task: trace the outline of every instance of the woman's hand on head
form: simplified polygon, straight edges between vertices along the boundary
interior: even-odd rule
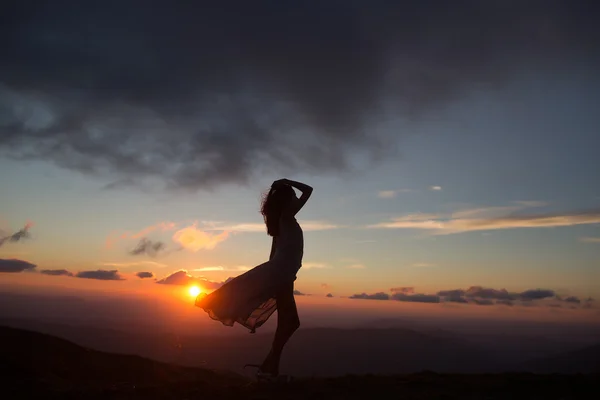
[[[282,179],[280,179],[273,182],[272,187],[282,186],[287,185],[289,185],[289,180],[284,178]]]

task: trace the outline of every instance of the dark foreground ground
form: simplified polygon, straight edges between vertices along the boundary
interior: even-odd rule
[[[0,398],[7,399],[298,399],[368,399],[382,397],[400,399],[583,399],[600,398],[600,375],[544,375],[511,373],[487,375],[454,375],[425,372],[417,374],[390,376],[349,376],[334,378],[302,379],[286,384],[257,384],[248,378],[227,372],[183,367],[161,363],[135,356],[106,353],[84,348],[62,339],[30,331],[0,327]]]

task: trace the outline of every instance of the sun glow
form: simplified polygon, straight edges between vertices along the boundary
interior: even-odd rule
[[[188,291],[191,296],[196,297],[201,293],[201,289],[197,286],[191,286]]]

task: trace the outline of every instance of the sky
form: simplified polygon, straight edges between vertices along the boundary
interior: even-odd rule
[[[65,1],[58,4],[6,2],[0,18],[0,220],[0,279],[13,285],[78,287],[83,284],[102,290],[154,290],[158,283],[185,286],[197,284],[207,291],[267,260],[271,244],[259,212],[261,196],[274,180],[284,177],[304,182],[315,188],[311,199],[297,217],[305,232],[304,262],[295,284],[299,294],[399,301],[405,303],[463,303],[471,305],[575,307],[594,310],[600,293],[600,139],[598,109],[600,102],[600,32],[594,27],[599,7],[592,1],[481,2],[475,1],[405,3],[341,1],[291,3],[230,1],[214,5],[126,2],[107,1],[94,5]]]

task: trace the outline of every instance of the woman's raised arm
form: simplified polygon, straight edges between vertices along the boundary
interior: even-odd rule
[[[294,215],[302,208],[310,197],[312,193],[313,189],[312,187],[303,183],[286,179],[281,179],[273,183],[275,184],[284,184],[289,185],[301,191],[302,195],[290,206],[290,212]]]

